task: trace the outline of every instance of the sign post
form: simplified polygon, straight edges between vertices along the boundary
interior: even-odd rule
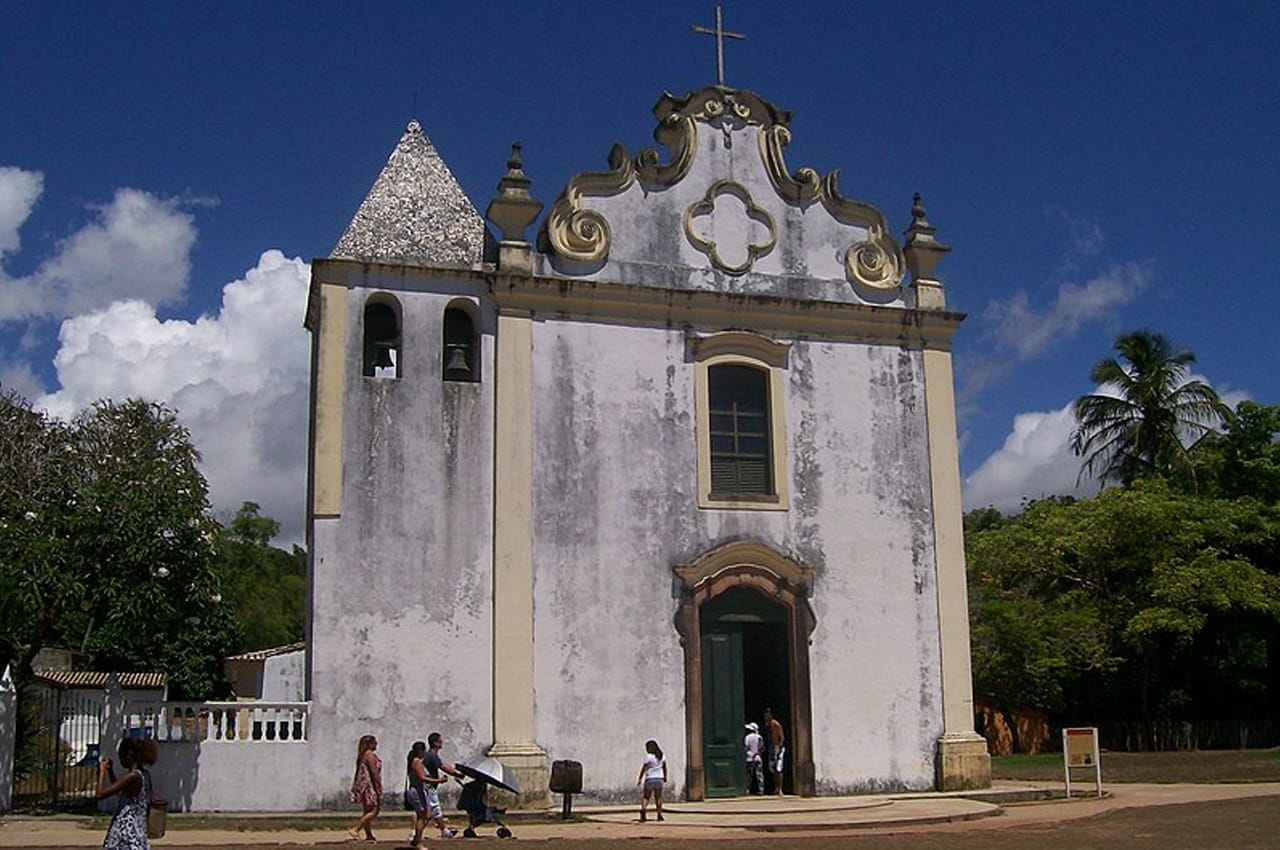
[[[1072,769],[1092,769],[1094,773],[1096,795],[1102,797],[1102,789],[1097,727],[1075,727],[1062,729],[1063,747],[1067,799],[1071,798]]]

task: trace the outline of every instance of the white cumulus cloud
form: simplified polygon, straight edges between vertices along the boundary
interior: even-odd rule
[[[1101,483],[1088,476],[1076,482],[1083,462],[1070,448],[1070,440],[1076,424],[1072,401],[1063,407],[1049,412],[1028,412],[1015,415],[1012,428],[1000,449],[988,457],[964,482],[963,502],[965,511],[992,506],[1007,514],[1019,512],[1024,501],[1057,495],[1092,496],[1098,492]],[[1246,391],[1223,390],[1220,397],[1231,408],[1250,397]],[[1095,394],[1117,396],[1119,390],[1109,383],[1094,389]],[[1192,373],[1187,379],[1211,383],[1203,376]]]
[[[61,388],[36,402],[56,415],[70,417],[97,399],[138,396],[167,403],[176,408],[203,457],[202,470],[210,484],[211,499],[217,513],[231,513],[246,499],[260,503],[264,513],[282,522],[282,539],[301,541],[303,533],[308,420],[309,340],[303,324],[310,268],[303,261],[269,249],[242,279],[225,285],[219,313],[190,321],[182,319],[158,320],[154,306],[142,300],[124,300],[64,321],[59,332],[60,347],[54,362]]]
[[[29,216],[43,190],[43,177],[41,173],[8,166],[0,167],[0,258],[5,254],[16,252],[20,246],[19,229]]]
[[[58,244],[53,255],[28,276],[10,277],[0,272],[0,321],[47,317],[56,319],[106,307],[120,300],[134,298],[156,305],[176,304],[185,293],[190,273],[190,252],[197,235],[193,216],[184,208],[190,201],[164,199],[136,189],[119,188],[110,203],[90,207],[91,220]],[[0,254],[18,249],[18,229],[29,215],[40,189],[40,175],[13,168],[0,172]],[[33,190],[31,175],[37,178]]]
[[[963,498],[965,510],[993,506],[1005,513],[1017,513],[1024,501],[1052,495],[1092,495],[1098,491],[1098,483],[1088,479],[1076,484],[1081,465],[1080,459],[1071,451],[1069,443],[1076,419],[1070,403],[1056,411],[1022,413],[1015,416],[1012,429],[1001,448],[986,459],[966,480]]]

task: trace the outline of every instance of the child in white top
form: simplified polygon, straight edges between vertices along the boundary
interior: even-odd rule
[[[655,740],[650,739],[645,743],[646,756],[638,777],[637,785],[643,784],[643,792],[641,804],[640,820],[645,822],[647,804],[651,794],[654,798],[658,822],[664,820],[662,808],[662,790],[667,778],[667,766],[662,751]]]

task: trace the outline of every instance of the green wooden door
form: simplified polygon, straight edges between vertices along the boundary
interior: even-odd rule
[[[706,795],[710,797],[737,796],[746,792],[742,751],[744,699],[742,637],[738,629],[703,633],[701,649],[702,671],[703,749]]]

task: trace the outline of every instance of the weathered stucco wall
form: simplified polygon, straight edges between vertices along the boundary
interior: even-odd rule
[[[631,796],[645,739],[655,737],[666,751],[676,794],[682,790],[685,728],[683,654],[673,621],[678,595],[671,569],[728,540],[760,540],[818,570],[812,601],[817,623],[812,642],[813,743],[819,788],[825,791],[932,787],[934,742],[941,731],[934,568],[920,353],[894,347],[796,341],[792,347],[785,396],[791,502],[788,512],[697,509],[694,365],[686,361],[683,331],[550,321],[535,323],[535,538],[534,560],[536,736],[552,757],[582,760],[587,785],[600,796]]]
[[[160,741],[158,760],[151,770],[156,797],[168,800],[171,811],[303,811],[320,807],[321,797],[303,778],[308,776],[312,744],[263,742],[241,743],[193,743]],[[349,769],[345,781],[351,781]]]
[[[441,381],[442,313],[455,297],[481,298],[475,283],[433,280],[429,285],[396,275],[370,273],[356,278],[348,295],[346,336],[348,357],[344,408],[342,516],[314,521],[312,661],[312,781],[323,804],[345,799],[359,735],[377,735],[390,786],[400,787],[403,757],[412,742],[440,730],[446,738],[446,758],[476,759],[492,740],[492,625],[491,540],[493,405],[493,315],[487,307],[478,308],[483,380],[475,384]],[[361,376],[362,316],[366,298],[376,291],[395,295],[402,313],[401,377],[390,379]]]
[[[261,699],[265,701],[301,701],[305,699],[305,650],[298,650],[266,658],[263,663]]]

